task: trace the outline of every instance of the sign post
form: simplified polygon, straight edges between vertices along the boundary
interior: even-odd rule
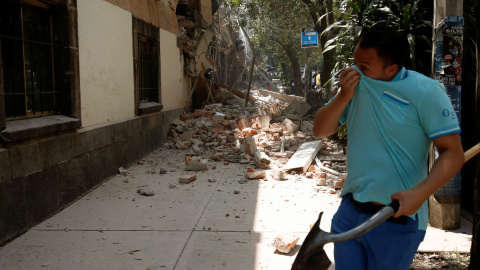
[[[301,31],[301,47],[304,48],[318,47],[318,33],[312,29],[302,28]],[[304,74],[305,78],[305,97],[307,93],[307,91],[311,89],[311,74],[309,62],[310,60],[310,50],[307,50],[307,67]]]
[[[301,40],[301,47],[303,48],[318,47],[318,34],[317,32],[310,29],[304,28],[302,28],[301,31],[302,31]]]

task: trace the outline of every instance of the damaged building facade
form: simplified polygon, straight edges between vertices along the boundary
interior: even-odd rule
[[[215,0],[169,0],[147,1],[125,0],[90,0],[86,1],[54,0],[14,0],[0,2],[0,244],[3,245],[73,202],[111,176],[117,174],[120,167],[127,166],[161,146],[165,142],[171,121],[184,112],[192,110],[192,99],[202,99],[202,89],[209,89],[209,75],[219,75],[215,62],[233,66],[239,57],[235,55],[233,63],[229,58],[235,45],[221,29],[217,28],[219,3]],[[224,83],[234,80],[233,76],[223,74]],[[210,44],[223,44],[212,49]]]

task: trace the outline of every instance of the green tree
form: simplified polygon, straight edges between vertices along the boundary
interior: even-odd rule
[[[337,6],[333,4],[339,1],[327,0],[302,0],[308,9],[312,21],[314,25],[315,31],[322,34],[319,39],[323,61],[323,65],[321,68],[321,76],[323,84],[330,88],[330,84],[325,83],[331,81],[326,78],[330,78],[335,65],[339,61],[335,58],[336,50],[335,46],[329,49],[331,50],[326,50],[328,40],[339,33],[338,29],[332,29],[330,26],[334,24],[336,20],[342,19],[343,14],[338,12]],[[328,28],[331,31],[324,31]]]
[[[345,16],[340,20],[331,24],[324,30],[323,35],[331,34],[336,29],[341,31],[326,42],[326,47],[324,51],[327,52],[335,50],[336,54],[336,61],[335,70],[340,70],[353,64],[353,50],[363,29],[379,23],[387,24],[399,30],[405,37],[408,42],[409,48],[409,58],[406,62],[406,67],[423,73],[430,76],[430,60],[424,66],[425,58],[431,59],[431,42],[433,7],[433,2],[429,1],[415,0],[402,0],[398,1],[388,0],[344,0],[339,3],[339,9]]]
[[[303,96],[304,83],[302,80],[301,68],[305,62],[306,56],[306,51],[300,47],[301,33],[301,28],[313,28],[313,24],[310,18],[301,14],[308,14],[308,10],[304,4],[300,2],[292,0],[252,0],[247,2],[235,1],[230,1],[231,6],[235,9],[239,16],[239,24],[244,25],[250,32],[251,39],[260,60],[269,58],[267,56],[273,57],[278,60],[282,67],[283,73],[287,75],[286,79],[290,82],[290,78],[293,78],[296,95]],[[320,50],[312,50],[314,58],[321,58]],[[308,75],[304,79],[310,79]]]

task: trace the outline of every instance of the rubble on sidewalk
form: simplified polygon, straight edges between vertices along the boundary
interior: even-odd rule
[[[188,184],[196,180],[196,175],[185,175],[179,178],[179,183],[182,184]]]
[[[151,196],[155,195],[155,193],[150,187],[146,186],[142,187],[138,187],[137,192],[138,193],[145,196]]]
[[[252,179],[261,179],[266,177],[266,172],[262,170],[260,171],[251,171],[247,172],[246,177],[246,178],[251,180]]]
[[[171,128],[168,133],[168,146],[180,150],[187,150],[189,155],[205,156],[215,161],[225,160],[235,154],[238,158],[229,158],[228,162],[248,162],[250,158],[246,158],[245,154],[254,155],[259,152],[272,156],[279,152],[283,141],[284,150],[295,152],[301,144],[315,139],[309,130],[300,131],[300,121],[293,121],[282,116],[277,101],[272,104],[264,104],[256,108],[255,115],[245,115],[244,109],[237,106],[227,106],[220,104],[214,104],[208,105],[189,114],[183,112],[179,119],[174,119],[171,123]],[[268,167],[263,156],[263,163],[259,162],[259,166]],[[273,118],[280,121],[273,123]]]
[[[222,162],[225,166],[231,163],[238,163],[253,166],[256,170],[247,171],[244,179],[238,180],[238,184],[244,184],[253,179],[275,180],[280,181],[291,179],[299,180],[303,178],[311,181],[319,188],[330,188],[330,193],[334,194],[337,190],[342,188],[346,177],[346,168],[345,147],[329,139],[318,140],[312,133],[313,123],[308,117],[307,113],[310,109],[310,104],[299,101],[294,101],[289,104],[284,104],[277,100],[267,102],[256,102],[256,107],[245,107],[233,102],[225,104],[225,98],[234,92],[234,88],[227,90],[220,88],[216,94],[217,98],[224,97],[217,103],[207,105],[190,113],[183,112],[178,119],[174,119],[171,123],[166,146],[185,152],[186,171],[192,171],[205,172],[209,167],[216,169],[210,162]],[[184,184],[192,182],[196,179],[194,175],[188,175],[179,179],[179,183]],[[288,175],[296,175],[292,179]]]
[[[296,235],[291,233],[290,233],[283,232],[277,236],[272,244],[276,249],[278,251],[285,254],[289,253],[299,240],[299,236]]]

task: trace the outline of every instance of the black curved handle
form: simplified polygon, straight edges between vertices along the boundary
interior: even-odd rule
[[[387,206],[390,206],[394,211],[395,214],[398,210],[400,206],[400,205],[399,201],[393,200],[395,201],[393,201]]]

